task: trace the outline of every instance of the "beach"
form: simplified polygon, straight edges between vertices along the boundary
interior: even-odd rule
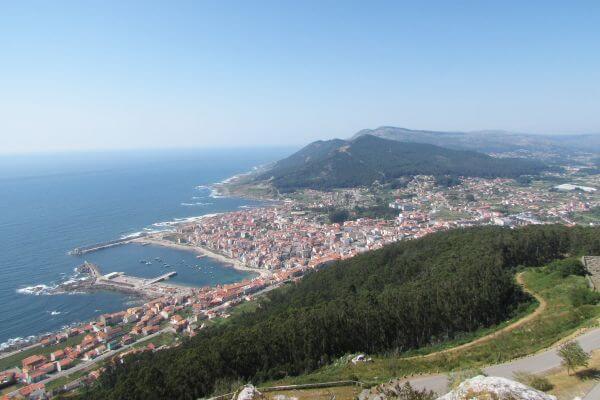
[[[175,243],[169,240],[154,236],[144,236],[146,237],[135,238],[132,242],[166,247],[181,250],[194,252],[211,258],[224,264],[232,266],[234,269],[247,272],[253,272],[258,274],[262,277],[268,277],[272,274],[269,270],[252,268],[245,265],[240,261],[226,256],[222,254],[201,246],[194,246]]]

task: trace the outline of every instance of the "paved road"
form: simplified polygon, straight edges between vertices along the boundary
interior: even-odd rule
[[[41,342],[40,344],[39,342],[32,345],[27,346],[11,352],[10,353],[6,353],[0,354],[0,359],[6,358],[19,353],[35,348],[41,346]]]
[[[596,400],[600,399],[600,384],[598,384],[582,399],[585,400]]]
[[[135,342],[123,346],[118,349],[106,352],[95,358],[91,360],[85,361],[82,362],[69,369],[55,373],[40,382],[46,384],[47,383],[60,378],[64,376],[67,376],[73,373],[87,368],[92,366],[97,363],[103,360],[111,357],[127,349],[143,342],[151,339],[159,335],[169,331],[169,328],[166,328],[155,333],[141,338]]]
[[[522,371],[532,373],[541,373],[560,366],[561,362],[559,357],[556,353],[556,346],[544,352],[509,362],[488,367],[483,369],[486,374],[490,376],[497,376],[513,379],[513,372]],[[439,374],[410,379],[409,381],[415,388],[431,390],[440,394],[448,392],[447,380],[447,376]],[[583,334],[576,339],[585,351],[588,352],[600,348],[600,328],[596,328]],[[593,389],[599,394],[597,397],[589,397],[590,400],[596,400],[600,399],[600,385]]]
[[[143,337],[131,344],[122,346],[121,348],[104,353],[94,359],[82,362],[76,365],[69,369],[57,372],[51,375],[47,378],[39,382],[45,384],[46,384],[57,379],[67,376],[90,367],[99,362],[105,359],[113,356],[120,352],[133,346],[153,338],[159,335],[168,331],[170,329],[166,328],[153,334]],[[10,394],[14,394],[18,392],[18,389],[10,393]]]

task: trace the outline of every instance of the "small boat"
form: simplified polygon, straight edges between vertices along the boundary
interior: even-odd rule
[[[197,255],[196,258],[199,259],[206,257],[207,256],[203,254],[201,255]]]

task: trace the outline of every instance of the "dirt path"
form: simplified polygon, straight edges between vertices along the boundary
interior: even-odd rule
[[[516,275],[516,282],[522,286],[523,290],[534,297],[538,301],[539,305],[534,312],[526,316],[503,328],[470,342],[454,347],[427,354],[403,358],[404,360],[413,359],[423,359],[432,358],[439,355],[466,349],[479,344],[484,343],[493,339],[504,333],[509,332],[520,327],[539,316],[547,308],[547,304],[546,300],[536,293],[530,290],[526,285],[523,279],[522,272]]]

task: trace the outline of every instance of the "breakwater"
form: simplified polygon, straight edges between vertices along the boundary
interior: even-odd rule
[[[68,252],[69,255],[73,255],[78,256],[103,249],[112,247],[132,242],[134,239],[145,236],[143,233],[138,236],[134,237],[129,237],[98,243],[86,246],[78,247]]]

